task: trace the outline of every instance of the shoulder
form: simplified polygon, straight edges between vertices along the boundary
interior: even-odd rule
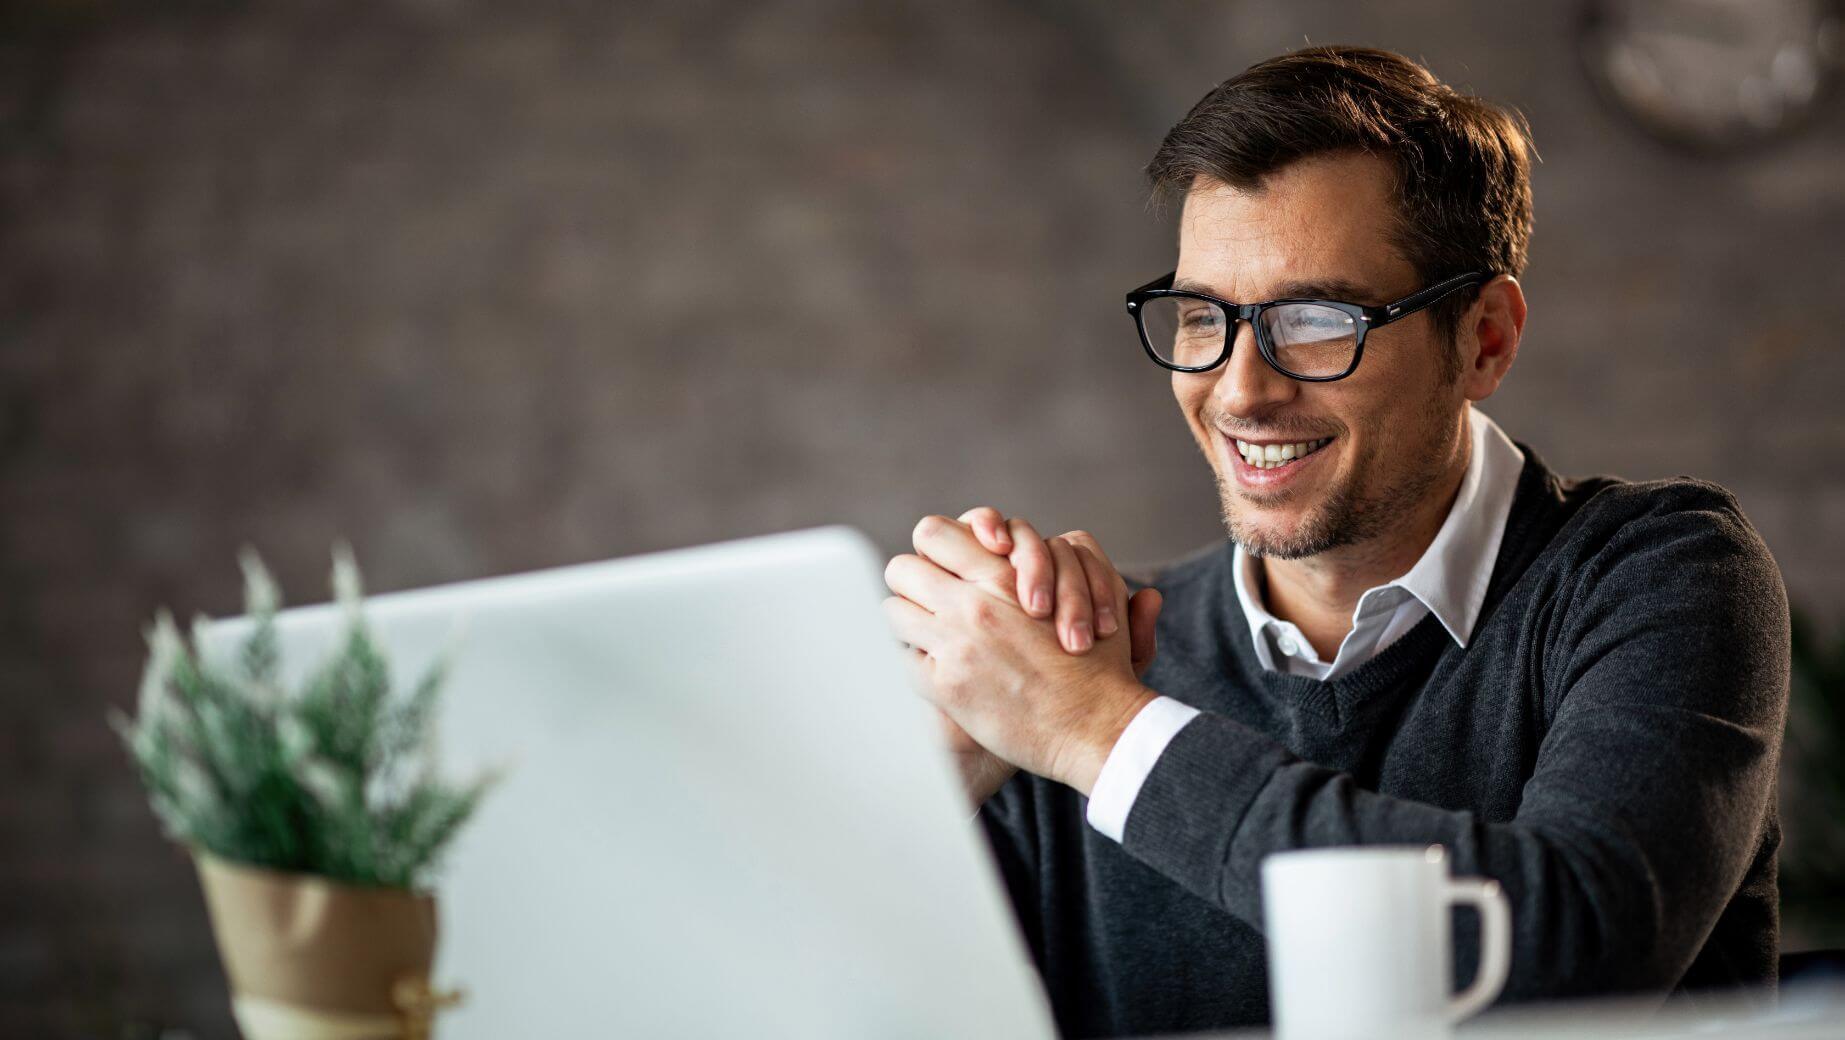
[[[1680,710],[1751,724],[1773,725],[1785,708],[1789,625],[1785,585],[1771,553],[1729,490],[1708,481],[1681,477],[1650,481],[1557,481],[1563,496],[1585,496],[1544,553],[1549,558],[1527,615],[1537,626],[1535,659],[1557,699],[1585,685],[1602,690],[1589,704],[1620,702]]]
[[[1551,544],[1548,591],[1559,627],[1548,650],[1585,668],[1609,653],[1651,652],[1662,672],[1691,667],[1714,656],[1725,660],[1720,670],[1741,668],[1753,660],[1772,673],[1786,654],[1788,619],[1785,585],[1774,558],[1730,491],[1709,481],[1681,477],[1650,481],[1599,480],[1578,508]],[[1558,482],[1567,496],[1572,482]]]
[[[1682,475],[1669,478],[1638,481],[1609,476],[1571,478],[1559,477],[1558,482],[1566,495],[1575,495],[1584,498],[1579,515],[1602,519],[1617,519],[1691,512],[1742,518],[1742,510],[1733,493],[1715,482]]]
[[[1603,477],[1558,481],[1565,497],[1580,496],[1580,506],[1556,537],[1563,561],[1581,582],[1629,572],[1707,578],[1724,569],[1780,579],[1772,554],[1730,491],[1710,481],[1683,476],[1659,480],[1629,481]]]
[[[1509,593],[1515,584],[1531,592],[1543,614],[1590,599],[1613,602],[1639,591],[1681,591],[1692,599],[1742,591],[1784,601],[1784,589],[1772,553],[1746,516],[1734,493],[1714,482],[1684,475],[1662,479],[1631,480],[1612,475],[1566,476],[1549,467],[1529,445],[1515,441],[1526,457],[1500,555],[1499,565],[1517,564],[1503,576]]]

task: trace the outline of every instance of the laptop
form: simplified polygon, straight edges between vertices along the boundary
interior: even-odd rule
[[[526,1036],[1055,1037],[1051,1014],[988,850],[969,812],[931,710],[912,690],[900,647],[882,617],[882,554],[857,530],[836,526],[372,597],[365,612],[403,688],[451,644],[455,649],[439,727],[445,771],[460,776],[489,765],[508,769],[451,849],[437,878],[441,935],[434,984],[465,989],[465,1003],[441,1016],[437,1031],[448,1040]],[[342,620],[333,606],[288,609],[278,619],[285,669],[294,682],[332,648]],[[208,625],[205,653],[224,654],[249,630],[246,618]]]

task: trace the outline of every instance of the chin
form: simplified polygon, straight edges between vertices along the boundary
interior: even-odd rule
[[[1336,488],[1331,491],[1319,490],[1309,502],[1291,501],[1269,505],[1258,504],[1220,474],[1219,484],[1222,518],[1228,535],[1252,556],[1288,560],[1309,557],[1350,542],[1351,525],[1345,496]],[[1299,499],[1299,495],[1289,495],[1288,499]]]
[[[1311,532],[1305,531],[1295,533],[1232,523],[1227,526],[1231,539],[1241,545],[1248,554],[1255,557],[1288,560],[1305,558],[1323,552],[1328,546]]]

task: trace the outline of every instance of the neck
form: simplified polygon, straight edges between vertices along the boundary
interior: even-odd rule
[[[1253,560],[1265,607],[1273,616],[1295,623],[1323,660],[1331,661],[1352,626],[1351,619],[1360,597],[1368,590],[1385,584],[1407,573],[1428,549],[1448,516],[1465,475],[1471,456],[1470,426],[1464,417],[1432,494],[1425,495],[1401,522],[1372,538],[1298,560],[1260,558]]]

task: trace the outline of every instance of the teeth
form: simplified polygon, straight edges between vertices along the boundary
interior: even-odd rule
[[[1254,445],[1239,439],[1234,442],[1247,463],[1254,468],[1271,469],[1312,453],[1325,445],[1332,438],[1323,438],[1317,440],[1287,444]]]

